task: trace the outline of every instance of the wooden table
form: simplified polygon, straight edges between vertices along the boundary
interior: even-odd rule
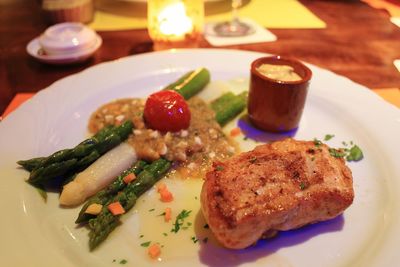
[[[298,30],[290,29],[270,30],[278,36],[278,41],[270,43],[253,44],[230,46],[229,48],[248,50],[291,56],[330,70],[347,77],[370,88],[400,88],[400,74],[394,66],[393,61],[400,58],[400,29],[389,21],[389,15],[384,11],[374,9],[362,2],[346,0],[342,1],[313,1],[301,0],[302,3],[327,24],[327,29]],[[17,92],[36,92],[48,86],[56,80],[102,62],[113,60],[122,57],[152,51],[152,43],[145,29],[138,30],[99,32],[103,39],[103,45],[91,60],[81,65],[63,66],[53,66],[42,64],[29,57],[25,49],[28,42],[44,31],[47,26],[42,16],[39,1],[15,0],[0,1],[0,115]],[[212,47],[203,39],[199,46],[205,48]]]

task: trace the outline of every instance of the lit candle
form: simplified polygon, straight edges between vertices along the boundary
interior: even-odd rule
[[[178,2],[166,7],[162,10],[158,16],[158,20],[160,31],[163,34],[169,36],[171,40],[174,39],[184,39],[185,34],[189,33],[193,31],[193,24],[191,18],[187,16],[185,7],[182,2]]]
[[[150,36],[154,42],[154,49],[157,50],[180,47],[195,47],[203,29],[204,13],[204,5],[203,0],[192,0],[188,1],[178,0],[148,0],[148,29]]]

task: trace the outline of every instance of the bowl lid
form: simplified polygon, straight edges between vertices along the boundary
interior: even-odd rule
[[[72,22],[67,22],[63,23],[56,24],[48,28],[39,38],[39,42],[42,47],[46,52],[53,53],[63,53],[69,51],[75,51],[86,47],[94,43],[96,38],[96,33],[91,29],[80,23]]]

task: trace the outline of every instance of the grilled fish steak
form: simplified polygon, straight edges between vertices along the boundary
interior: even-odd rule
[[[331,219],[341,214],[353,202],[354,194],[351,170],[345,165],[344,159],[332,157],[329,152],[329,147],[324,144],[316,144],[312,141],[297,141],[291,138],[259,146],[253,150],[233,157],[223,162],[215,162],[212,169],[207,173],[201,194],[201,203],[202,211],[210,228],[219,242],[227,248],[238,249],[245,248],[255,243],[264,236],[275,232],[299,228],[305,225]]]

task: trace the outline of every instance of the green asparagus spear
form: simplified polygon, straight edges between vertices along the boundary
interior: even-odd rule
[[[89,155],[80,159],[76,164],[72,171],[68,173],[63,175],[63,179],[61,183],[61,186],[63,186],[74,180],[78,173],[82,171],[88,166],[98,159],[100,156],[98,152],[96,151],[92,151]],[[57,186],[60,186],[58,183]]]
[[[127,121],[118,127],[110,128],[106,128],[107,134],[101,133],[81,143],[73,149],[66,149],[56,152],[47,158],[45,160],[32,170],[28,181],[33,184],[41,184],[59,176],[69,176],[84,169],[88,166],[104,153],[116,146],[126,139],[132,131],[133,125],[131,121]]]
[[[42,182],[48,180],[46,179],[57,177],[62,175],[68,172],[75,166],[78,161],[77,159],[71,159],[66,161],[56,162],[51,164],[45,167],[43,167],[35,168],[31,173],[30,177],[28,181],[33,184],[39,184],[39,182]]]
[[[63,160],[70,159],[66,157],[66,153],[70,155],[70,149],[66,149],[54,153],[47,157],[42,157],[34,158],[27,160],[21,160],[17,162],[17,163],[30,172],[36,168],[45,166],[55,162]],[[88,146],[97,142],[97,140],[103,140],[109,134],[113,127],[108,126],[105,127],[95,135],[92,137],[83,141],[75,147],[75,155],[82,155],[82,151],[88,150]]]
[[[113,230],[118,226],[120,222],[118,218],[113,215],[107,210],[105,210],[102,214],[97,217],[96,218],[89,221],[89,225],[93,222],[93,226],[90,226],[91,227],[91,231],[89,233],[89,247],[91,251],[97,247],[100,243],[104,241]],[[95,221],[95,225],[93,220],[97,220]]]
[[[94,150],[88,155],[80,159],[77,163],[77,172],[78,172],[84,169],[98,159],[101,155],[98,151]]]
[[[169,169],[172,163],[165,159],[158,159],[140,173],[135,180],[126,186],[117,194],[103,206],[101,213],[95,218],[89,220],[89,226],[90,230],[89,237],[89,246],[92,251],[95,248],[103,241],[104,241],[111,232],[119,223],[119,216],[115,216],[111,214],[107,207],[108,204],[118,201],[126,211],[127,211],[133,207],[138,197],[154,185]]]
[[[163,90],[175,90],[180,94],[187,100],[199,92],[209,83],[210,79],[210,72],[205,68],[199,68],[199,69],[187,73],[175,82],[165,87]]]
[[[238,95],[235,95],[231,92],[229,92],[224,94],[215,100],[211,102],[211,107],[216,114],[215,118],[218,123],[223,126],[243,111],[246,106],[247,100],[247,94],[248,93],[244,92]]]
[[[100,191],[90,198],[88,200],[83,206],[75,222],[77,224],[86,222],[90,219],[95,216],[90,214],[85,213],[86,209],[92,204],[95,203],[103,205],[107,203],[112,197],[126,186],[125,182],[123,181],[124,177],[132,173],[137,175],[144,169],[147,164],[145,161],[139,160],[132,167],[125,171],[115,179],[113,183],[112,183],[104,189]]]
[[[36,168],[36,167],[40,165],[40,163],[44,161],[45,157],[36,157],[38,158],[34,158],[27,160],[21,160],[17,162],[17,163],[25,169],[29,171],[29,172]]]

